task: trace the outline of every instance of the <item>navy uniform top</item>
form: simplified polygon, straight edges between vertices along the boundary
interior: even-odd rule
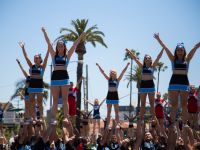
[[[93,110],[93,116],[98,115],[100,114],[99,110],[100,106],[98,105],[94,105],[93,108],[94,112]]]
[[[54,59],[53,60],[53,64],[54,68],[56,66],[66,66],[67,68],[69,61],[67,58],[67,56],[65,56],[55,55]]]
[[[189,63],[185,61],[176,60],[172,62],[172,70],[184,70],[188,71],[189,65]]]
[[[155,68],[149,67],[143,67],[142,70],[142,75],[152,75],[153,77],[154,69]]]
[[[111,88],[116,88],[116,92],[117,91],[119,83],[119,81],[117,79],[113,80],[109,79],[108,82],[108,86],[109,90],[108,88],[109,92]],[[112,92],[113,92],[113,91],[112,90]]]
[[[31,69],[30,67],[29,73],[30,71],[31,78],[34,78],[34,76],[37,76],[42,78],[44,73],[44,71],[42,67],[41,66],[33,65]]]

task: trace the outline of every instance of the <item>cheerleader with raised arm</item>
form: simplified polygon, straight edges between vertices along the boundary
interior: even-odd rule
[[[31,104],[29,100],[29,94],[28,89],[30,82],[30,77],[26,71],[25,71],[20,62],[17,58],[16,60],[23,74],[26,79],[25,86],[25,92],[23,93],[19,93],[22,98],[24,99],[25,107],[24,115],[25,121],[28,121],[30,119],[30,115],[29,110]]]
[[[43,78],[44,72],[46,67],[49,54],[48,50],[47,52],[44,61],[43,63],[43,61],[40,54],[35,55],[34,58],[34,63],[31,62],[25,49],[25,43],[21,42],[19,42],[19,45],[22,49],[22,51],[27,63],[30,68],[29,73],[30,71],[30,82],[28,90],[29,94],[29,99],[30,103],[29,110],[30,115],[34,120],[38,120],[36,119],[35,106],[36,100],[39,107],[41,114],[43,120]]]
[[[94,104],[90,103],[92,102],[87,101],[89,104],[93,106],[93,134],[95,134],[96,124],[98,124],[98,133],[100,133],[100,118],[101,120],[100,112],[100,108],[106,99],[104,99],[100,104],[99,101],[100,100],[96,99],[94,100]]]
[[[130,63],[127,63],[126,67],[124,68],[119,77],[117,77],[117,72],[115,70],[111,70],[109,76],[105,74],[104,70],[100,67],[98,63],[95,64],[98,66],[98,67],[100,71],[104,76],[107,79],[108,83],[108,91],[106,99],[107,107],[107,128],[109,128],[110,120],[110,116],[112,107],[114,104],[115,116],[117,124],[117,129],[119,126],[119,104],[118,89],[119,83],[128,67]]]
[[[61,92],[63,103],[64,121],[68,123],[69,116],[68,99],[68,94],[70,85],[69,77],[68,73],[67,68],[69,61],[77,46],[85,35],[85,33],[82,33],[73,44],[73,46],[68,50],[63,40],[59,40],[57,41],[55,51],[44,28],[42,28],[42,31],[44,35],[46,41],[48,45],[48,51],[49,51],[52,58],[53,66],[53,72],[51,78],[51,90],[53,98],[52,115],[52,123],[56,123],[56,116],[58,105],[59,93]]]
[[[172,108],[171,110],[170,117],[173,124],[176,118],[176,113],[178,105],[178,98],[180,94],[181,99],[183,119],[183,123],[186,124],[188,114],[186,110],[187,110],[187,100],[189,92],[189,85],[188,74],[189,64],[194,55],[196,51],[200,46],[200,42],[195,45],[188,54],[187,56],[186,51],[183,43],[178,43],[173,54],[172,53],[169,49],[163,42],[160,38],[159,33],[155,34],[154,33],[154,37],[165,50],[169,59],[170,59],[172,66],[172,75],[170,81],[168,90],[169,98],[171,101]]]
[[[153,74],[156,66],[163,53],[164,49],[161,50],[156,59],[153,63],[150,55],[145,55],[143,62],[143,63],[138,60],[138,59],[130,50],[126,49],[127,52],[131,57],[137,64],[142,70],[141,80],[140,87],[138,92],[140,93],[141,103],[140,116],[142,119],[143,121],[144,117],[145,109],[146,100],[147,94],[149,99],[150,104],[152,117],[154,118],[155,116],[154,101],[155,101],[154,97],[155,93],[155,89],[154,80],[153,82],[154,77]]]

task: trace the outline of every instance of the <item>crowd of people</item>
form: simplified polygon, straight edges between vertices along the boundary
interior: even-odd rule
[[[122,127],[119,117],[119,106],[118,87],[121,80],[129,65],[129,62],[117,77],[117,70],[111,70],[108,76],[98,62],[96,64],[102,74],[108,82],[108,92],[106,98],[101,101],[95,99],[93,104],[90,100],[85,100],[94,107],[88,112],[77,109],[76,104],[76,93],[82,80],[82,76],[77,82],[76,86],[70,81],[67,69],[70,59],[74,52],[77,46],[88,33],[82,33],[73,44],[71,48],[68,50],[63,40],[58,40],[54,49],[45,29],[41,28],[48,48],[43,62],[41,54],[34,55],[34,62],[31,62],[26,51],[24,42],[19,43],[26,61],[30,68],[28,73],[23,69],[22,65],[17,58],[17,62],[26,80],[25,91],[18,94],[23,97],[25,104],[24,122],[20,123],[20,128],[18,133],[10,143],[10,149],[17,150],[78,150],[95,149],[100,150],[104,149],[115,150],[140,150],[180,150],[184,149],[189,150],[200,150],[200,136],[198,120],[198,103],[200,96],[200,91],[195,89],[195,85],[190,85],[188,78],[189,64],[193,57],[196,51],[200,46],[200,42],[195,45],[187,54],[183,43],[178,43],[173,54],[160,38],[158,33],[154,34],[154,37],[163,48],[158,54],[157,58],[153,61],[150,55],[145,55],[142,63],[135,54],[128,49],[126,49],[127,54],[133,59],[142,71],[139,91],[141,100],[140,111],[135,115],[126,116],[129,122],[127,131]],[[154,71],[161,57],[165,51],[172,65],[172,75],[170,80],[168,89],[169,101],[162,99],[160,93],[155,93],[154,76]],[[49,54],[51,55],[53,66],[53,70],[51,78],[51,89],[53,100],[53,105],[51,109],[50,122],[46,123],[43,114],[43,78]],[[62,135],[58,136],[56,128],[58,124],[56,116],[58,109],[58,102],[60,95],[63,102],[63,109]],[[107,107],[107,116],[104,123],[103,129],[100,124],[101,117],[100,113],[100,109],[105,100]],[[0,139],[1,145],[0,149],[7,149],[4,147],[8,142],[3,134],[2,126],[3,110],[0,109],[1,134]],[[149,100],[151,117],[147,119],[144,117],[147,95]],[[79,111],[81,115],[81,123],[79,131],[76,127],[76,120],[78,110]],[[182,115],[177,115],[178,105],[179,98],[181,102]],[[114,107],[115,115],[115,119],[111,118],[112,105]],[[165,111],[165,105],[170,106],[170,113]],[[91,117],[92,119],[93,129],[91,129],[90,122]]]

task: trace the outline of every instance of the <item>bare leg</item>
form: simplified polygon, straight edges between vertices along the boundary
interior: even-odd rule
[[[58,106],[59,92],[60,88],[57,86],[52,86],[51,88],[53,99],[52,114],[52,118],[55,119],[56,119],[57,108]]]
[[[169,99],[171,100],[171,104],[172,106],[170,116],[172,123],[174,123],[175,122],[177,109],[178,103],[178,98],[179,92],[177,91],[169,91]]]
[[[182,108],[183,119],[183,123],[186,124],[187,122],[188,115],[187,117],[188,114],[187,111],[187,107],[188,93],[187,91],[182,91],[180,92],[181,96]]]
[[[149,93],[148,95],[151,109],[149,110],[151,110],[152,118],[155,118],[155,106],[154,108],[155,98],[154,99],[155,95],[154,97],[155,93]]]
[[[31,116],[34,120],[35,119],[35,115],[36,117],[35,112],[35,103],[36,105],[35,100],[35,93],[31,93],[29,94],[30,100],[29,98],[30,106],[28,107],[30,114],[30,118]]]
[[[30,108],[30,101],[28,100],[23,101],[25,102],[25,114],[24,115],[25,119],[31,118],[30,117],[30,112],[29,114]]]
[[[63,86],[61,88],[63,103],[63,109],[64,115],[64,119],[68,119],[65,121],[68,121],[69,113],[68,98],[68,94],[69,86],[67,85]]]
[[[140,115],[142,121],[144,118],[145,110],[146,100],[147,94],[145,93],[141,93],[140,96],[141,100],[141,104]]]
[[[93,119],[93,134],[95,134],[96,124],[96,119]]]
[[[43,118],[43,93],[38,93],[37,96],[37,103],[39,107],[40,115],[41,118]]]
[[[110,117],[111,119],[110,113],[111,115],[112,104],[107,104],[107,119],[106,126],[109,127],[110,123]]]
[[[119,105],[118,104],[114,104],[115,116],[116,122],[117,124],[120,123],[119,120]]]
[[[97,120],[98,124],[98,133],[101,133],[100,123],[100,119]]]

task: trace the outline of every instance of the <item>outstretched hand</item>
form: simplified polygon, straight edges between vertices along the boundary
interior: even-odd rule
[[[24,48],[25,43],[24,42],[20,42],[18,43],[21,48]]]
[[[200,47],[200,42],[195,45],[196,47]]]
[[[45,28],[43,27],[40,29],[44,32],[45,32]]]
[[[97,63],[96,64],[99,68],[99,64]]]
[[[19,65],[20,63],[20,62],[17,58],[16,60]]]
[[[127,47],[125,50],[129,55],[131,52]]]
[[[158,40],[159,38],[160,40],[159,33],[155,33],[154,36],[154,38]]]

